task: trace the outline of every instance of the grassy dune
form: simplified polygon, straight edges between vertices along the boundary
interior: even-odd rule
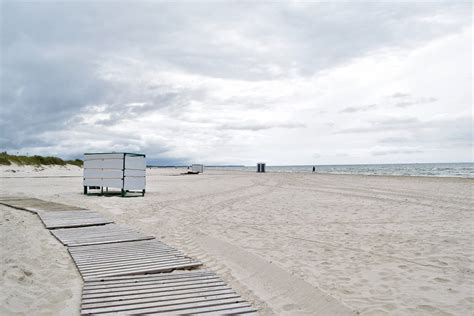
[[[33,165],[37,166],[46,165],[65,165],[69,164],[79,166],[81,167],[83,165],[83,161],[78,159],[74,160],[64,160],[58,157],[48,156],[40,156],[36,155],[32,156],[14,155],[11,155],[6,152],[2,152],[0,155],[0,165],[9,165],[13,164],[22,165]]]

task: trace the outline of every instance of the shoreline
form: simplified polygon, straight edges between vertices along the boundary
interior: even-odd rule
[[[454,176],[432,175],[414,175],[392,174],[376,174],[354,173],[347,173],[339,172],[341,173],[333,172],[315,172],[307,171],[309,172],[297,171],[293,172],[289,171],[265,171],[266,174],[270,173],[287,174],[310,174],[333,175],[348,175],[361,176],[394,177],[407,177],[436,178],[462,179],[467,179],[474,180],[474,177]],[[217,169],[214,168],[210,169],[205,169],[207,170],[233,172],[243,172],[252,174],[253,173],[257,173],[256,171],[244,170],[233,170]]]

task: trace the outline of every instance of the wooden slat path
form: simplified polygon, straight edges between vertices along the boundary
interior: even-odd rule
[[[68,228],[90,226],[101,225],[110,223],[114,222],[103,217],[100,213],[96,211],[86,210],[81,210],[77,211],[71,210],[73,211],[46,211],[38,212],[38,215],[41,219],[45,226],[49,229],[64,228]]]
[[[157,240],[152,236],[146,236],[126,227],[114,224],[98,212],[32,198],[0,196],[0,204],[36,213],[48,229],[63,245],[68,246],[68,250],[85,282],[83,287],[81,311],[82,315],[98,314],[103,315],[157,314],[164,315],[259,315],[256,310],[218,277],[213,273],[205,270],[177,271],[199,267],[202,263]]]
[[[154,236],[146,236],[125,226],[113,224],[107,224],[109,225],[74,228],[68,228],[51,230],[51,232],[63,245],[71,247],[78,246],[124,242],[154,239]]]
[[[185,255],[179,251],[157,240],[148,240],[144,241],[138,241],[97,245],[74,247],[67,248],[84,280],[88,280],[101,277],[160,272],[168,272],[177,269],[187,269],[196,267],[201,265],[202,263]]]
[[[178,272],[173,273],[140,275],[102,278],[85,282],[82,295],[81,315],[103,314],[131,314],[202,315],[229,315],[233,314],[258,315],[257,311],[217,276],[213,272],[206,271]]]
[[[57,211],[82,210],[83,208],[72,206],[64,205],[64,204],[46,201],[34,198],[22,197],[15,197],[13,196],[9,197],[5,197],[0,198],[0,204],[2,204],[14,208],[28,211],[33,213],[37,213],[41,211]]]

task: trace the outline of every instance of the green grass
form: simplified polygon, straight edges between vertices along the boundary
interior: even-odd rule
[[[75,165],[80,167],[83,165],[83,161],[78,159],[74,160],[64,160],[58,157],[48,156],[41,156],[37,155],[33,156],[11,155],[6,152],[0,152],[0,165],[10,165],[13,163],[19,165],[33,165],[37,166],[46,165],[59,165],[63,166],[69,164]]]

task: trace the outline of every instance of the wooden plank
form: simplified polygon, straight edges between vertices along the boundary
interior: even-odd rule
[[[74,253],[75,258],[79,261],[89,261],[100,260],[104,258],[117,257],[123,257],[136,255],[159,254],[165,255],[167,254],[176,252],[177,250],[168,246],[166,247],[158,247],[151,245],[144,246],[140,246],[129,248],[125,247],[128,245],[121,243],[122,248],[112,247],[117,244],[109,244],[112,248],[108,248],[92,249],[89,253],[88,249],[83,249],[78,247],[68,248],[69,252]],[[98,246],[96,245],[92,245],[89,247]]]
[[[44,224],[48,229],[67,228],[80,227],[86,226],[103,225],[114,222],[105,218],[99,213],[95,211],[83,210],[85,211],[80,210],[78,211],[70,211],[66,212],[62,211],[57,211],[39,212],[38,214],[40,218]]]
[[[154,266],[142,267],[134,269],[121,270],[110,271],[106,273],[101,272],[90,274],[83,275],[83,280],[89,280],[94,279],[100,277],[104,277],[120,275],[140,274],[147,273],[158,273],[171,272],[177,269],[188,269],[195,268],[200,265],[194,262],[187,263],[177,263],[166,265],[158,265]]]
[[[225,283],[221,281],[216,282],[203,284],[182,285],[174,287],[141,287],[137,289],[134,289],[119,291],[120,293],[108,291],[104,291],[96,293],[88,293],[83,295],[84,300],[85,299],[106,298],[115,297],[118,295],[122,296],[138,295],[142,295],[154,293],[165,292],[167,293],[175,291],[180,291],[198,289],[216,288],[227,287]]]
[[[89,253],[96,250],[100,252],[101,252],[105,249],[109,250],[110,249],[117,249],[132,248],[136,249],[137,248],[144,248],[149,249],[150,247],[161,248],[173,248],[168,245],[157,240],[153,240],[155,241],[144,241],[139,243],[131,244],[126,244],[122,245],[118,244],[112,245],[100,245],[92,246],[85,248],[76,248],[72,250],[76,253],[84,252],[82,253]]]
[[[113,284],[108,284],[103,287],[91,288],[83,288],[85,294],[102,293],[110,293],[115,291],[118,292],[134,290],[146,288],[152,288],[156,289],[161,288],[173,288],[177,289],[181,287],[185,287],[189,286],[200,285],[213,284],[221,282],[217,276],[213,275],[211,276],[207,276],[207,279],[200,279],[196,277],[184,280],[185,281],[168,280],[162,281],[158,280],[146,281],[148,282],[133,283],[121,284],[123,283]],[[155,274],[159,276],[164,274]]]
[[[132,257],[119,260],[113,259],[106,261],[80,263],[76,262],[77,266],[85,271],[89,269],[105,269],[108,267],[115,267],[131,265],[139,264],[143,264],[155,262],[160,263],[164,263],[172,261],[189,259],[181,253],[177,252],[177,253],[164,256],[154,256],[148,255],[142,258],[136,258]]]
[[[171,260],[183,260],[190,259],[181,253],[176,253],[163,257],[150,257],[152,256],[133,258],[129,258],[122,260],[110,260],[99,262],[92,262],[89,264],[77,264],[78,267],[85,270],[92,268],[96,269],[100,268],[102,269],[106,269],[109,267],[116,267],[139,263],[143,265],[149,262],[159,262],[165,263]]]
[[[205,297],[199,298],[178,300],[174,301],[160,302],[144,304],[138,304],[135,306],[112,307],[95,309],[85,309],[81,310],[81,315],[88,314],[108,313],[131,314],[148,314],[152,313],[175,312],[178,314],[189,314],[187,310],[202,307],[211,308],[219,305],[234,304],[243,302],[238,295],[229,295],[226,297]],[[226,307],[221,306],[221,309]]]
[[[224,290],[230,288],[224,283],[220,281],[220,285],[212,286],[198,285],[184,286],[180,288],[157,288],[141,289],[141,292],[128,291],[123,291],[119,293],[115,292],[105,292],[105,295],[95,294],[85,295],[84,299],[88,298],[88,302],[100,302],[120,300],[124,300],[136,298],[140,298],[151,297],[159,296],[165,294],[167,295],[191,293],[200,292],[200,293]]]
[[[114,251],[109,252],[102,254],[97,253],[97,256],[79,257],[76,258],[76,261],[79,265],[84,264],[94,263],[98,264],[111,262],[116,261],[127,261],[133,259],[148,259],[154,257],[158,260],[161,258],[164,258],[172,256],[186,256],[174,248],[164,252],[152,249],[137,251],[131,249],[127,252],[118,253]],[[72,249],[76,247],[70,248]]]
[[[50,232],[64,245],[71,247],[89,245],[104,244],[142,240],[154,239],[156,237],[150,236],[145,236],[138,232],[123,226],[114,224],[104,225],[99,227],[95,226],[78,228],[58,229]]]
[[[245,302],[241,302],[239,303],[230,304],[211,306],[206,306],[194,308],[190,308],[183,310],[174,311],[168,312],[147,312],[146,315],[174,316],[179,315],[237,315],[254,316],[258,316],[259,314],[255,309]],[[117,313],[101,313],[100,315],[104,316],[113,315],[127,315],[130,313],[124,312]]]
[[[102,277],[144,273],[159,272],[196,267],[202,264],[198,261],[188,257],[177,250],[155,240],[148,240],[144,241],[132,241],[124,243],[117,243],[86,246],[72,247],[68,249],[79,271],[85,280]]]
[[[152,257],[158,257],[167,256],[171,255],[176,254],[176,255],[181,254],[178,250],[174,249],[167,250],[169,251],[147,250],[135,251],[131,250],[127,252],[118,253],[116,252],[112,252],[104,254],[97,254],[97,256],[77,256],[75,261],[79,264],[84,264],[98,262],[102,262],[105,260],[118,260],[137,257],[141,257],[145,258]]]
[[[241,303],[241,307],[236,307],[240,305],[240,304],[237,304],[230,308],[229,305],[225,306],[226,309],[218,309],[218,307],[216,307],[214,311],[209,311],[201,312],[197,309],[186,312],[195,315],[204,315],[208,316],[221,315],[238,315],[255,316],[260,314],[251,306],[246,306],[245,303]]]
[[[143,279],[145,280],[156,276],[164,280],[165,279],[188,278],[193,277],[197,275],[210,275],[214,273],[204,270],[203,270],[193,272],[189,271],[176,271],[171,274],[163,275],[164,274],[156,275],[144,275],[122,276],[110,277],[102,279],[99,279],[87,282],[86,286],[97,284],[104,284],[109,283],[120,282],[126,280],[139,281],[137,280]]]
[[[179,260],[181,261],[177,261],[164,264],[156,263],[146,265],[137,264],[133,266],[123,267],[118,267],[115,269],[109,269],[105,271],[98,270],[96,271],[87,271],[83,272],[80,270],[85,280],[105,276],[103,277],[110,276],[120,275],[137,274],[159,272],[169,272],[175,269],[193,268],[199,265],[191,260],[187,261],[183,261]]]
[[[102,287],[110,284],[115,286],[125,284],[135,284],[145,282],[168,282],[172,281],[177,282],[189,280],[195,278],[204,278],[208,277],[213,278],[218,277],[211,273],[203,273],[200,271],[197,273],[189,272],[189,275],[181,275],[181,273],[174,273],[167,275],[157,274],[159,275],[149,275],[116,277],[112,279],[112,277],[105,279],[100,279],[93,281],[91,281],[84,285],[84,289],[91,288],[102,288]]]
[[[125,283],[110,284],[99,287],[91,288],[83,287],[84,293],[95,293],[102,290],[117,291],[130,290],[130,288],[142,288],[146,286],[157,287],[174,287],[191,285],[200,284],[211,283],[216,282],[220,280],[217,276],[213,275],[207,276],[190,278],[182,280],[183,279],[173,280],[168,280],[162,281],[158,279],[154,279],[145,281],[129,283]]]
[[[72,206],[64,205],[64,204],[46,201],[40,199],[25,197],[11,198],[5,198],[0,200],[0,204],[8,206],[16,209],[25,210],[33,213],[37,213],[41,211],[57,211],[78,210],[82,210],[83,208]]]
[[[168,301],[156,300],[153,302],[141,303],[133,304],[134,306],[127,305],[102,307],[100,308],[85,308],[82,310],[87,312],[85,313],[110,312],[133,311],[133,313],[147,313],[149,309],[173,310],[173,308],[179,308],[179,305],[193,304],[197,304],[206,305],[213,301],[221,301],[218,303],[235,303],[240,297],[236,294],[228,294],[224,295],[209,296],[205,297],[206,303],[203,297],[197,297],[181,299],[177,299]]]
[[[129,252],[132,250],[136,250],[136,252],[139,252],[152,249],[156,251],[165,252],[175,249],[167,245],[138,245],[135,247],[127,248],[125,244],[118,248],[113,245],[108,245],[111,247],[103,247],[95,249],[91,249],[75,248],[70,250],[73,251],[78,255],[87,256],[94,256],[98,254],[104,253],[104,250],[107,250],[107,253],[114,253]],[[100,245],[93,245],[96,246],[102,246]]]
[[[230,295],[237,296],[237,294],[231,289],[221,289],[223,290],[205,291],[201,291],[189,293],[178,293],[163,295],[157,295],[149,297],[144,297],[124,299],[126,298],[122,297],[119,299],[112,300],[99,302],[93,302],[83,303],[81,307],[83,309],[93,309],[111,307],[115,307],[127,305],[143,304],[156,302],[158,298],[162,302],[172,301],[173,304],[176,300],[195,299],[202,298],[203,296],[212,297],[221,297]]]
[[[140,259],[130,260],[122,262],[116,262],[103,264],[99,264],[87,266],[78,266],[84,273],[89,272],[93,273],[97,271],[104,272],[114,271],[118,269],[125,270],[129,269],[133,269],[137,266],[144,267],[155,266],[158,264],[162,265],[166,265],[176,263],[188,263],[191,259],[184,257],[185,256],[175,257],[174,256],[163,259],[158,260],[153,258],[144,260],[145,259]]]
[[[257,311],[249,303],[244,300],[215,274],[206,270],[202,271],[180,272],[171,273],[103,278],[85,281],[82,297],[81,315],[96,314],[104,315],[147,314],[173,315],[182,314],[207,314],[211,315],[234,314],[249,314],[258,315]],[[200,283],[207,278],[210,283]]]

